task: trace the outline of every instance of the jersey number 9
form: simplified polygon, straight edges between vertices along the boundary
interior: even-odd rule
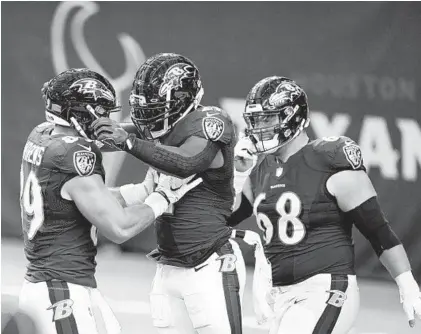
[[[23,168],[21,168],[20,177],[20,192],[22,216],[22,220],[28,221],[29,225],[26,231],[28,239],[32,240],[44,222],[44,208],[42,190],[34,170],[31,170],[26,179],[26,182],[24,175]],[[97,235],[97,228],[92,225],[90,233],[94,246],[96,246],[98,238]]]
[[[42,189],[36,176],[34,171],[32,169],[27,177],[26,181],[24,180],[23,169],[21,169],[21,199],[22,215],[26,214],[26,219],[29,223],[29,227],[27,231],[28,240],[32,240],[35,235],[44,222],[44,213],[43,204]]]
[[[291,192],[284,192],[279,198],[276,203],[276,210],[279,215],[277,222],[278,226],[278,236],[280,241],[286,245],[294,245],[302,241],[306,234],[306,230],[305,226],[299,218],[302,210],[302,206],[301,201],[295,193]],[[260,193],[257,197],[254,203],[254,213],[256,217],[259,228],[264,231],[264,239],[267,245],[272,241],[274,232],[273,225],[270,219],[266,214],[257,211],[260,204],[266,197],[266,193]],[[288,231],[288,226],[292,226],[289,234]],[[287,202],[289,202],[289,209],[287,212]]]

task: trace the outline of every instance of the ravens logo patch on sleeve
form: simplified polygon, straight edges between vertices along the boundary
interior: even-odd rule
[[[362,158],[362,154],[360,149],[358,145],[350,143],[347,143],[347,144],[343,146],[343,151],[347,160],[351,165],[353,169],[357,169],[361,167],[363,159]]]
[[[80,176],[88,176],[93,172],[95,165],[96,159],[96,155],[94,152],[90,151],[76,151],[78,152],[74,152],[73,159],[74,165],[76,170]]]
[[[223,121],[219,118],[211,116],[210,116],[203,118],[203,124],[202,122],[203,130],[203,131],[207,139],[213,141],[218,141],[224,133],[224,129],[225,125]]]

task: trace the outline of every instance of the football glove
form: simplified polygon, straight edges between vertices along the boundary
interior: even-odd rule
[[[400,300],[402,304],[403,308],[408,320],[410,327],[414,327],[415,323],[415,314],[421,320],[421,293],[418,285],[413,276],[411,271],[407,271],[399,275],[395,279],[397,284],[399,288],[400,296]]]
[[[249,138],[250,137],[244,137],[239,139],[234,149],[235,163],[236,170],[240,172],[245,172],[253,168],[257,160],[256,150],[255,146]]]
[[[143,203],[147,196],[151,194],[154,190],[158,179],[158,172],[154,169],[151,166],[148,170],[144,180],[142,183],[134,184],[127,184],[120,187],[119,190],[121,195],[125,201],[127,206],[129,206]]]
[[[234,229],[231,234],[231,238],[241,238],[248,244],[254,246],[255,266],[253,277],[253,289],[252,287],[253,306],[258,324],[261,325],[271,320],[274,316],[272,308],[269,302],[272,288],[272,280],[271,265],[265,256],[263,247],[260,236],[258,233],[248,230],[238,230]]]
[[[169,205],[175,203],[181,198],[189,191],[198,185],[203,181],[202,178],[195,179],[195,174],[185,179],[180,179],[170,175],[161,174],[157,185],[154,192],[146,198],[144,203],[151,207],[154,212],[156,218],[164,213],[167,209]]]
[[[257,156],[255,153],[255,146],[248,137],[242,137],[237,143],[234,150],[234,163],[235,167],[234,174],[234,185],[235,193],[237,194],[242,192],[245,183],[253,168],[257,162]]]
[[[250,230],[239,230],[233,229],[231,237],[234,238],[241,238],[248,244],[254,246],[263,248],[261,241],[260,235],[257,233]]]
[[[109,145],[114,146],[120,149],[125,150],[126,142],[128,138],[129,134],[123,129],[119,123],[109,118],[103,117],[95,120],[91,125],[94,134],[96,139]]]
[[[259,238],[259,245],[256,245],[254,254],[255,258],[255,267],[253,277],[253,286],[252,290],[253,302],[253,306],[257,321],[259,325],[265,324],[266,322],[270,322],[274,315],[272,307],[273,301],[271,301],[272,281],[272,271],[270,262],[266,259],[259,235],[257,235]],[[251,242],[256,241],[255,236],[251,236]]]

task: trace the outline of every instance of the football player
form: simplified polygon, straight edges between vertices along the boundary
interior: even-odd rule
[[[20,197],[25,256],[29,262],[19,300],[19,309],[32,318],[41,334],[93,334],[98,333],[98,328],[105,327],[106,333],[120,333],[120,327],[114,315],[97,289],[97,283],[95,279],[97,230],[114,242],[121,243],[140,232],[157,218],[156,207],[164,207],[174,202],[187,191],[201,182],[200,178],[190,183],[182,180],[176,181],[163,177],[156,188],[146,197],[137,199],[141,204],[123,208],[104,184],[105,175],[101,154],[95,142],[91,140],[92,132],[89,127],[93,120],[102,117],[108,117],[110,113],[119,110],[114,89],[108,80],[101,75],[88,69],[71,69],[61,73],[49,81],[46,91],[46,122],[36,127],[29,136],[24,148],[20,175],[21,185]],[[168,189],[174,184],[178,186],[177,190]],[[102,317],[94,317],[96,310]]]
[[[93,123],[93,129],[99,140],[116,145],[153,168],[148,173],[149,178],[160,172],[184,178],[197,174],[204,182],[192,190],[158,219],[155,225],[158,248],[149,255],[158,261],[157,270],[150,297],[153,322],[160,333],[238,334],[242,332],[241,311],[241,296],[245,282],[245,265],[237,243],[230,240],[232,230],[225,222],[231,211],[234,199],[233,178],[233,152],[236,138],[232,122],[226,113],[219,108],[200,106],[203,90],[199,71],[192,61],[180,54],[162,53],[149,58],[136,73],[130,97],[131,117],[133,122],[143,139],[129,133],[113,120],[99,119]],[[132,185],[132,191],[136,192],[137,186]]]
[[[247,95],[244,117],[247,125],[244,138],[240,140],[236,148],[237,155],[235,159],[236,173],[237,210],[228,221],[233,227],[254,212],[259,227],[264,233],[265,254],[271,266],[274,306],[274,315],[270,330],[271,334],[291,333],[310,334],[346,333],[350,330],[359,310],[359,295],[354,266],[354,250],[351,232],[353,223],[369,241],[382,262],[398,285],[402,304],[412,328],[414,324],[414,312],[421,317],[421,302],[419,288],[411,272],[410,264],[402,244],[391,228],[379,204],[376,192],[366,172],[360,148],[355,142],[346,137],[330,137],[310,141],[305,129],[309,123],[309,114],[307,97],[303,89],[292,80],[284,77],[272,76],[259,81]]]

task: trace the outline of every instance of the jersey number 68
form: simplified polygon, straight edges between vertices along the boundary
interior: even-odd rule
[[[279,240],[286,245],[294,245],[302,241],[306,234],[306,230],[305,226],[299,218],[302,208],[301,200],[299,198],[294,192],[284,192],[279,198],[276,203],[276,210],[280,217],[277,219]],[[266,244],[268,244],[272,241],[274,232],[273,224],[268,216],[262,212],[258,212],[258,208],[261,203],[266,197],[266,193],[260,193],[257,197],[254,203],[253,211],[256,217],[259,228],[264,231],[264,239]],[[289,202],[289,209],[287,212],[287,202]],[[288,232],[289,225],[290,227]]]

